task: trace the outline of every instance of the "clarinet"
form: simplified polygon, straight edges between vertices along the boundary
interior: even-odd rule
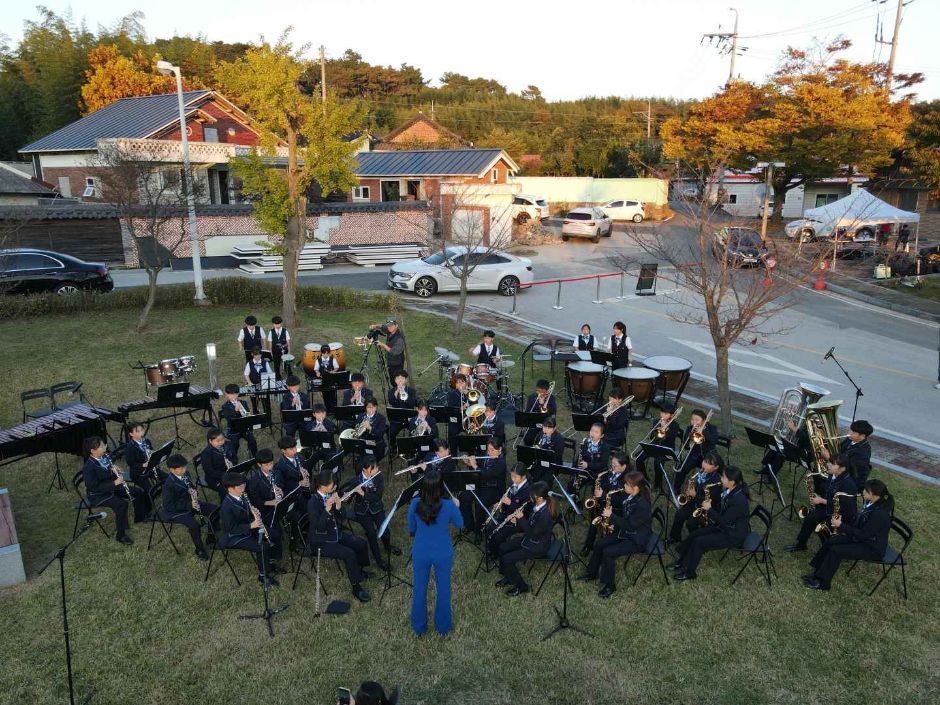
[[[124,489],[126,496],[128,500],[133,500],[132,494],[128,486],[126,481],[123,481],[123,478],[111,459],[110,454],[106,453],[103,457],[105,461],[103,464],[100,460],[99,463],[109,470],[110,470],[115,479],[121,479],[122,481],[120,486]]]
[[[183,475],[183,479],[191,498],[191,502],[193,510],[196,514],[202,514],[200,504],[198,498],[198,493],[188,476]]]
[[[258,531],[266,542],[271,546],[272,541],[263,521],[259,510],[251,504],[250,500],[246,497],[245,497],[249,510],[253,516],[253,520],[258,521],[260,525]]]
[[[320,616],[321,594],[320,567],[321,553],[321,549],[317,548],[317,557],[315,577],[315,582],[316,586],[315,593],[315,610],[314,617],[318,618]]]

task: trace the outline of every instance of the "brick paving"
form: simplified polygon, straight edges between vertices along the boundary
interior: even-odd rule
[[[940,454],[931,454],[899,442],[877,437],[877,430],[872,439],[873,453],[873,462],[878,465],[933,484],[940,484]],[[536,338],[555,338],[557,334],[504,314],[497,314],[468,304],[463,323],[478,329],[494,328],[499,336],[510,339],[519,344],[526,345]],[[735,415],[744,420],[756,424],[769,425],[776,411],[776,404],[738,392],[732,391],[732,402]],[[431,313],[454,319],[457,307],[455,302],[436,300],[407,305],[413,310]],[[691,399],[714,400],[717,393],[713,384],[690,378],[684,394]]]

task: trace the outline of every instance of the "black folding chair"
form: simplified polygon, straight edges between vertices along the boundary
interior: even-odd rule
[[[749,564],[753,562],[770,587],[771,579],[770,574],[772,570],[776,578],[776,572],[768,541],[773,519],[769,511],[761,505],[757,505],[751,513],[751,518],[760,521],[764,526],[763,534],[751,530],[740,548],[728,548],[719,561],[723,561],[730,551],[734,550],[740,553],[739,558],[747,557],[744,564],[735,576],[731,583],[733,586]]]
[[[880,560],[865,560],[864,562],[880,564],[882,568],[882,575],[867,596],[872,596],[896,565],[901,568],[903,593],[904,600],[908,598],[906,583],[906,562],[904,555],[913,538],[913,531],[906,523],[896,517],[891,517],[891,530],[901,538],[902,544],[900,551],[895,550],[889,543],[886,548],[884,554]],[[861,560],[856,560],[848,570],[847,574],[851,572]]]
[[[577,460],[577,450],[578,446],[574,438],[564,438],[563,447],[563,452],[570,450],[571,452],[571,464],[574,466]]]
[[[68,394],[71,398],[80,388],[83,383],[72,381],[54,384],[50,388],[50,393],[53,407],[56,409],[63,409],[79,405],[85,402],[83,395],[79,391],[79,398],[70,400],[63,402],[59,402],[56,397],[63,394]]]
[[[72,485],[79,499],[73,506],[76,510],[75,524],[73,530],[73,539],[77,533],[79,521],[83,513],[87,517],[91,516],[96,507],[90,503],[83,491],[84,484],[84,480],[82,471],[77,471],[72,479]],[[107,538],[111,538],[99,519],[95,518],[94,521],[105,536]]]
[[[570,562],[570,556],[566,554],[564,541],[557,538],[553,529],[552,542],[545,556],[530,559],[530,565],[527,573],[531,573],[537,563],[542,562],[548,562],[549,564],[534,594],[535,598],[539,595],[545,583],[550,575],[561,567],[561,561]],[[569,578],[569,590],[572,588]]]
[[[152,510],[150,520],[151,525],[149,534],[147,550],[152,550],[154,530],[157,523],[161,525],[165,535],[173,547],[178,556],[180,552],[171,535],[174,523],[172,520],[166,520],[161,516],[162,510],[162,485],[155,484],[151,488],[149,493],[150,497]],[[156,545],[162,542],[161,538]]]
[[[208,502],[210,501],[206,490],[211,489],[215,492],[214,488],[211,488],[201,474],[201,454],[192,455],[192,473],[194,477],[196,486],[198,487],[201,493],[203,501]]]
[[[49,388],[28,390],[20,393],[20,397],[23,415],[23,422],[32,419],[40,418],[52,414],[55,410],[53,398],[52,394]],[[31,409],[27,409],[27,402],[37,401],[35,400],[47,400],[46,406]]]
[[[241,586],[241,582],[229,558],[229,549],[223,548],[220,544],[222,532],[221,524],[217,532],[213,528],[216,524],[216,518],[222,507],[218,507],[208,516],[209,531],[214,533],[215,539],[212,543],[212,548],[210,552],[206,573],[204,578],[204,582],[208,581],[216,552],[221,552],[224,562],[229,568],[239,587]],[[253,565],[255,561],[255,557],[252,551],[244,551],[239,549],[235,552],[249,554]]]
[[[652,514],[652,524],[654,528],[658,525],[658,529],[654,530],[646,544],[645,559],[631,584],[635,586],[648,565],[651,558],[656,556],[660,565],[666,585],[670,585],[663,558],[665,553],[666,516],[661,507],[657,507]],[[633,555],[644,555],[644,554],[627,554],[624,563],[624,574],[628,575],[628,565]]]
[[[303,548],[300,553],[295,570],[291,589],[294,590],[299,576],[302,572],[302,566],[304,558],[309,558],[312,577],[304,573],[305,577],[310,577],[315,581],[316,561],[316,551],[308,544],[307,539],[309,528],[309,517],[305,514],[298,523],[298,529],[300,533],[300,537]],[[321,574],[320,581],[320,585],[324,595],[329,594]],[[344,570],[343,564],[337,559],[333,559],[341,575]]]
[[[725,460],[727,464],[731,465],[731,448],[733,439],[730,437],[725,435],[719,434],[717,438],[716,445],[725,448]]]

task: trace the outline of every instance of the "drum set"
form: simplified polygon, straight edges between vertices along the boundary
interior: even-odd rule
[[[427,371],[433,365],[438,364],[439,384],[432,394],[432,400],[446,396],[447,390],[456,388],[458,375],[464,375],[468,383],[468,399],[473,406],[468,409],[468,417],[473,416],[469,412],[472,408],[478,412],[476,416],[482,417],[487,398],[497,403],[497,409],[504,401],[512,403],[509,387],[509,371],[516,365],[512,359],[500,358],[493,367],[486,363],[471,364],[460,362],[459,354],[442,347],[434,347],[437,358],[420,373]]]
[[[141,368],[144,370],[147,383],[153,387],[186,379],[196,371],[196,356],[188,355],[175,358],[165,359],[157,363],[141,364]]]

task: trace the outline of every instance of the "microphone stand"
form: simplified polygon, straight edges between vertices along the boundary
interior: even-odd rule
[[[569,572],[569,564],[571,552],[570,543],[570,527],[563,513],[560,518],[563,531],[563,544],[560,562],[563,574],[563,600],[561,610],[555,605],[552,605],[557,617],[557,622],[554,628],[543,637],[542,641],[546,641],[559,632],[567,629],[592,638],[593,634],[571,623],[568,617],[568,594],[572,591]]]
[[[833,352],[829,352],[828,356],[837,366],[855,389],[855,400],[852,419],[853,423],[856,418],[859,400],[863,395],[863,391],[855,382],[848,372],[838,360]]]
[[[75,697],[72,666],[70,632],[68,620],[64,569],[64,561],[66,552],[91,525],[96,519],[88,519],[71,540],[56,551],[52,558],[39,571],[40,576],[53,562],[58,561],[60,577],[60,589],[62,612],[63,632],[66,655],[67,677],[70,705],[75,705]],[[82,702],[83,704],[91,701],[93,690]]]

